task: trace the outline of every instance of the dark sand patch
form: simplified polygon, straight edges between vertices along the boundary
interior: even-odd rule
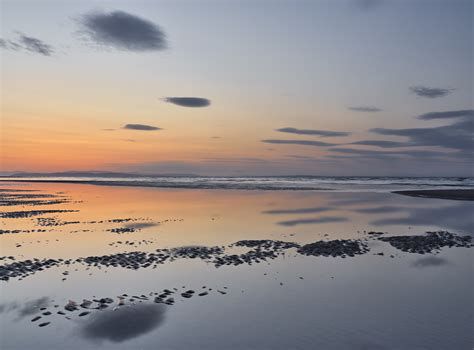
[[[447,190],[425,190],[403,191],[395,191],[391,193],[394,193],[409,196],[416,197],[431,198],[440,199],[457,200],[474,201],[474,189],[449,189]]]
[[[23,278],[34,273],[53,267],[75,264],[80,264],[90,267],[117,267],[135,270],[143,268],[156,268],[161,264],[174,261],[178,259],[199,259],[217,268],[227,265],[236,266],[244,264],[250,265],[275,259],[284,254],[286,250],[297,248],[297,253],[307,256],[339,257],[343,258],[366,254],[370,251],[368,241],[383,241],[404,252],[421,254],[437,252],[443,247],[462,247],[469,248],[474,247],[471,236],[460,236],[444,231],[438,232],[429,232],[425,235],[380,237],[377,233],[363,240],[345,239],[327,241],[323,240],[301,246],[297,243],[271,240],[244,240],[225,246],[218,247],[193,246],[165,249],[158,249],[154,252],[135,251],[73,259],[33,259],[18,261],[0,266],[0,280],[7,281],[11,278]],[[231,254],[226,250],[235,247],[246,247],[251,249],[245,253],[237,254]]]
[[[77,212],[80,210],[32,210],[30,211],[26,211],[4,212],[0,212],[0,218],[24,218],[48,214],[59,213],[73,212]]]
[[[356,255],[361,255],[366,253],[370,250],[365,243],[359,240],[333,240],[329,241],[321,241],[304,245],[297,250],[301,254],[309,256],[323,256],[328,257],[328,256],[345,258],[347,256],[353,257]]]
[[[447,232],[441,231],[439,232],[427,232],[427,235],[417,236],[403,236],[379,237],[378,239],[389,243],[394,247],[405,252],[423,254],[428,253],[432,253],[439,250],[444,247],[464,247],[469,248],[473,246],[471,236],[460,236]]]
[[[5,191],[0,191],[0,206],[38,206],[51,205],[62,204],[71,202],[70,198],[63,197],[56,194],[42,193],[35,192],[31,193],[23,193],[16,191],[7,191],[3,190]]]

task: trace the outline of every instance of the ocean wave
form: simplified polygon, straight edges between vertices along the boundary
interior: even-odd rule
[[[474,188],[474,178],[446,177],[417,178],[413,177],[332,177],[298,176],[262,177],[210,177],[188,176],[162,176],[146,177],[142,176],[116,177],[85,176],[79,177],[35,176],[37,177],[1,177],[0,181],[29,182],[46,182],[73,183],[110,186],[131,186],[165,188],[198,189],[250,190],[278,190],[295,191],[299,190],[316,191],[381,191],[435,189],[447,188],[451,189],[458,188],[464,189],[469,188]]]

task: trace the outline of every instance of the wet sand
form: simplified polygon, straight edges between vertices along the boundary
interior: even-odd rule
[[[409,196],[417,197],[430,198],[440,199],[457,200],[474,201],[474,189],[448,189],[446,190],[425,190],[403,191],[394,191],[393,193]]]
[[[329,349],[427,348],[431,349],[470,348],[474,342],[470,333],[472,287],[468,277],[472,270],[472,202],[409,197],[386,193],[320,193],[308,191],[258,191],[182,190],[96,186],[80,184],[10,184],[0,188],[0,285],[2,296],[0,303],[0,328],[8,337],[0,337],[0,348],[5,349],[189,349]]]

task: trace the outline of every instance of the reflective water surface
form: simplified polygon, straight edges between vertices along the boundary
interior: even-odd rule
[[[158,249],[186,247],[222,247],[230,254],[241,254],[246,248],[232,246],[236,241],[267,239],[305,244],[322,240],[357,239],[367,244],[368,252],[354,257],[302,256],[293,248],[282,250],[277,257],[248,264],[216,266],[205,259],[189,256],[149,267],[91,266],[74,262],[43,269],[24,277],[0,281],[1,349],[8,349],[320,349],[471,349],[473,345],[473,286],[472,249],[453,247],[426,254],[404,252],[368,233],[372,231],[383,232],[383,236],[416,235],[431,231],[446,230],[461,235],[473,235],[473,202],[408,197],[391,193],[284,191],[199,190],[100,186],[74,184],[2,183],[1,190],[36,190],[17,193],[51,194],[65,200],[59,203],[34,205],[2,202],[1,213],[37,211],[24,217],[1,217],[0,247],[3,265],[30,259],[74,259],[128,252],[154,253]],[[71,312],[63,309],[70,301],[79,302],[110,297],[114,301],[102,309],[84,308]],[[173,304],[155,303],[154,298],[165,289],[171,290],[174,300]],[[186,289],[196,291],[190,298],[181,296]]]

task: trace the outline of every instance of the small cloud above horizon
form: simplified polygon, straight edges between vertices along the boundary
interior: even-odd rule
[[[419,119],[426,120],[438,119],[459,118],[474,118],[474,110],[455,110],[455,111],[433,112],[423,114],[418,116],[417,118]]]
[[[125,129],[134,130],[145,131],[149,131],[162,130],[162,128],[157,127],[148,125],[140,124],[127,124],[122,128]]]
[[[118,50],[139,52],[148,51],[157,51],[166,49],[167,45],[166,34],[158,25],[150,21],[129,13],[117,10],[110,12],[94,11],[81,16],[78,21],[81,27],[79,33],[84,34],[89,40],[102,47],[113,48]]]
[[[358,112],[362,112],[373,113],[383,111],[383,110],[377,107],[371,106],[351,106],[347,109]]]
[[[165,97],[163,100],[166,102],[174,104],[179,106],[186,107],[190,107],[194,108],[205,107],[210,106],[211,102],[210,100],[206,98],[194,97]]]
[[[359,145],[374,146],[384,148],[392,148],[403,147],[412,146],[411,144],[404,142],[391,141],[381,140],[361,140],[363,141],[358,141],[350,143],[348,144]]]
[[[343,132],[331,131],[323,130],[303,129],[299,129],[291,127],[287,127],[283,128],[277,129],[275,131],[287,133],[289,133],[301,135],[314,135],[324,137],[331,137],[348,136],[352,133],[348,132]]]
[[[456,119],[452,124],[437,127],[415,128],[398,129],[382,128],[375,128],[368,130],[379,135],[396,136],[403,136],[408,138],[411,145],[418,146],[436,146],[450,149],[454,149],[465,152],[471,152],[474,145],[472,137],[472,130],[474,126],[474,110],[455,110],[457,111],[434,112],[423,114],[416,118],[424,120],[441,119]]]
[[[317,141],[307,140],[292,140],[272,139],[263,139],[265,140],[261,140],[261,142],[271,144],[287,144],[298,145],[313,146],[320,147],[335,146],[336,144]]]
[[[456,90],[452,88],[439,88],[435,87],[417,86],[413,86],[409,88],[411,92],[412,93],[420,97],[429,98],[433,99],[434,98],[438,98],[446,96]]]

